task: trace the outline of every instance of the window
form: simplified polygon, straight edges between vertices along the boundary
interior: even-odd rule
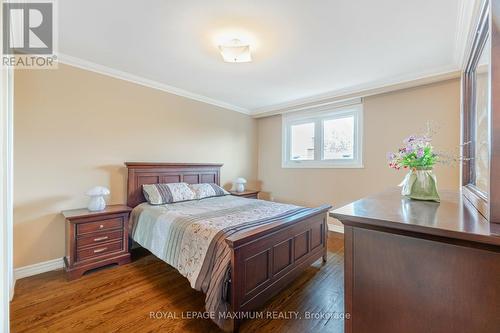
[[[326,167],[337,168],[362,168],[362,104],[356,104],[335,108],[329,107],[290,114],[283,116],[283,146],[282,167],[287,168],[322,168]]]
[[[291,125],[291,159],[295,161],[308,160],[314,160],[314,148],[315,124],[312,122],[308,123]]]

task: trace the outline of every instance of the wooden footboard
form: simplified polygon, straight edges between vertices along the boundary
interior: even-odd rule
[[[325,205],[238,235],[229,237],[226,241],[232,250],[231,273],[231,300],[232,311],[236,314],[257,309],[272,297],[282,290],[306,268],[321,257],[326,261],[327,247],[327,230],[326,213],[332,206]],[[235,320],[233,324],[233,331],[236,332],[239,328],[240,320]]]

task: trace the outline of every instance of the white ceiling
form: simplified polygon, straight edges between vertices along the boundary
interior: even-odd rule
[[[67,59],[121,74],[137,80],[166,88],[183,95],[240,111],[266,111],[294,101],[380,83],[384,84],[457,70],[461,9],[460,0],[328,0],[307,1],[299,0],[210,0],[151,0],[147,1],[127,0],[59,0],[59,50],[62,62]],[[234,38],[251,41],[253,63],[223,63],[216,45]]]

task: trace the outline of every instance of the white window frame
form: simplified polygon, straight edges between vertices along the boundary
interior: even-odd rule
[[[319,107],[302,111],[282,115],[282,168],[363,168],[363,106],[361,102],[355,104],[337,107],[328,106]],[[324,141],[323,122],[328,120],[344,118],[354,116],[354,144],[353,149],[354,155],[353,159],[336,159],[324,160],[323,152]],[[291,142],[291,126],[312,122],[315,124],[314,148],[314,160],[290,160]]]

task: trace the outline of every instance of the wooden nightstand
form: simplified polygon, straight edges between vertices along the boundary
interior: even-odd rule
[[[128,248],[128,220],[131,208],[124,205],[111,205],[106,207],[103,211],[96,212],[92,212],[86,209],[80,209],[64,211],[62,213],[66,220],[66,256],[64,257],[65,269],[68,279],[72,279],[79,278],[85,271],[114,263],[121,265],[130,262],[130,254]]]
[[[240,197],[255,199],[258,199],[258,195],[260,191],[252,190],[247,190],[243,192],[228,191],[232,194],[230,195],[232,195]]]

